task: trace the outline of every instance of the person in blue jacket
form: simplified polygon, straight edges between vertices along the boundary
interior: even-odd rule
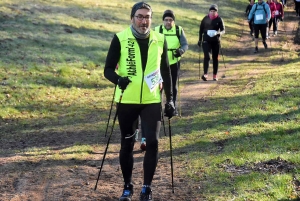
[[[254,29],[255,45],[255,49],[254,53],[257,53],[258,51],[258,40],[259,32],[260,32],[262,39],[263,44],[266,50],[268,47],[266,42],[266,38],[267,26],[269,21],[271,17],[271,14],[269,5],[262,0],[258,0],[258,3],[254,4],[248,16],[248,21],[250,22],[252,18],[254,21]]]

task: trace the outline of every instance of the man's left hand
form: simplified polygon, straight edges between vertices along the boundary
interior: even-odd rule
[[[174,56],[177,58],[181,56],[184,52],[185,51],[179,48],[175,50]]]

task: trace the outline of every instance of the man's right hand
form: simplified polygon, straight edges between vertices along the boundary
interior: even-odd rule
[[[121,90],[125,90],[126,89],[128,85],[131,81],[128,77],[120,77],[118,80],[118,85]]]

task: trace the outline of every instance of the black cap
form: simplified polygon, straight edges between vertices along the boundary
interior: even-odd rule
[[[175,16],[173,11],[171,10],[165,10],[163,15],[162,20],[166,19],[164,18],[167,17],[171,17],[175,22]]]
[[[152,14],[152,10],[150,5],[144,2],[140,2],[136,3],[132,8],[131,13],[131,18],[135,15],[136,11],[140,9],[149,9],[147,10],[151,11],[151,16]]]
[[[218,11],[218,6],[216,4],[212,4],[209,9],[209,11],[212,10]]]

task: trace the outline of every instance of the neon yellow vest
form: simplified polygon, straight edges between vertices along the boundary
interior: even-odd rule
[[[169,63],[170,65],[175,63],[181,59],[181,57],[176,58],[174,55],[173,56],[175,50],[180,47],[180,42],[176,34],[176,27],[174,23],[174,26],[169,30],[167,30],[163,25],[162,28],[163,32],[162,33],[166,36],[166,40],[168,45],[168,55]],[[159,32],[160,26],[156,26],[154,30],[157,32]],[[182,28],[181,26],[177,26],[179,27],[179,33],[182,33]]]
[[[157,79],[161,78],[160,70],[161,56],[163,52],[164,40],[164,36],[151,30],[150,34],[148,50],[148,58],[144,73],[143,71],[140,50],[139,46],[129,27],[123,31],[116,34],[120,42],[121,46],[121,54],[120,59],[118,63],[118,74],[123,77],[128,76],[131,81],[125,90],[122,98],[121,103],[136,104],[142,104],[159,103],[161,102],[160,95],[159,84],[154,86],[151,91],[146,81],[146,77],[151,77],[150,81],[157,82]],[[121,91],[117,86],[115,97],[115,101],[119,102]]]

